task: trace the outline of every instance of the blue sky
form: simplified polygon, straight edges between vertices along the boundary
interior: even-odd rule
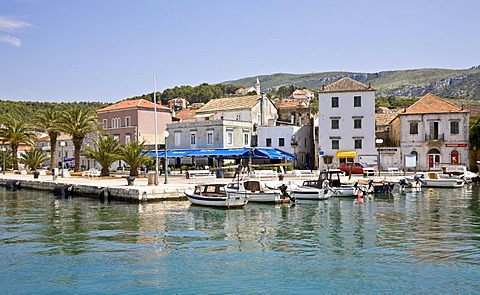
[[[155,76],[157,91],[181,85],[213,84],[228,80],[273,73],[306,73],[332,71],[375,72],[389,70],[424,68],[441,68],[462,69],[480,64],[479,12],[480,1],[474,0],[397,0],[373,1],[347,0],[241,0],[195,0],[0,0],[0,100],[58,101],[95,101],[114,102],[153,91],[153,76]]]

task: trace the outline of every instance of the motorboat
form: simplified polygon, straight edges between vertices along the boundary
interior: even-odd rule
[[[226,183],[206,183],[202,184],[199,184],[194,187],[194,189],[188,189],[184,192],[190,202],[195,205],[210,206],[216,207],[233,208],[240,208],[247,204],[248,200],[246,193],[242,192],[226,192]]]
[[[430,171],[428,172],[418,172],[414,175],[404,177],[409,181],[414,181],[415,177],[418,177],[423,180],[422,187],[452,188],[456,188],[463,187],[465,183],[464,179],[454,177],[450,177],[447,175],[434,171]]]
[[[323,180],[328,180],[330,188],[334,191],[334,196],[339,197],[353,197],[357,195],[357,189],[353,185],[343,184],[340,177],[345,175],[343,170],[337,169],[324,169],[319,175],[319,179],[315,181],[304,182],[304,186],[308,186],[319,187],[317,183],[323,183]]]
[[[406,177],[402,177],[399,181],[399,190],[402,192],[406,191],[408,189],[415,191],[420,191],[422,186],[422,184],[426,184],[424,180],[418,175],[414,175],[412,181],[409,181]]]
[[[465,165],[458,165],[450,164],[448,165],[442,165],[441,167],[443,174],[446,174],[453,178],[460,178],[465,180],[465,183],[471,183],[473,178],[477,177],[479,175],[476,173],[472,173],[474,172],[469,171]]]
[[[240,193],[245,194],[250,202],[275,203],[279,203],[290,202],[289,197],[285,194],[276,186],[272,185],[270,186],[266,183],[260,180],[252,179],[241,179],[231,182],[226,185],[226,192],[230,193]]]
[[[299,200],[325,200],[333,196],[335,192],[330,186],[328,180],[324,180],[321,188],[314,187],[302,185],[290,184],[289,191],[292,199]]]

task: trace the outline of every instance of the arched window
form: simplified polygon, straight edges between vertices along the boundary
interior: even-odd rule
[[[460,155],[457,150],[453,150],[450,155],[450,163],[452,164],[456,164],[460,163]]]
[[[440,152],[438,149],[434,148],[433,148],[428,151],[428,168],[432,168],[437,166],[441,161]]]

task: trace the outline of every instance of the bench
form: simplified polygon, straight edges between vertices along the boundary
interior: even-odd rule
[[[391,176],[402,176],[402,171],[400,171],[398,167],[389,167],[388,166],[387,171]]]
[[[186,173],[186,175],[187,179],[194,178],[210,178],[214,176],[214,174],[209,171],[211,170],[188,170]]]
[[[293,175],[299,177],[299,178],[306,177],[315,177],[316,175],[315,171],[307,170],[294,170],[293,173]]]
[[[82,177],[100,177],[101,173],[101,171],[97,169],[93,168],[92,168],[88,170],[83,172],[82,175]]]
[[[251,175],[254,177],[259,178],[278,178],[278,174],[276,171],[270,170],[254,170]]]

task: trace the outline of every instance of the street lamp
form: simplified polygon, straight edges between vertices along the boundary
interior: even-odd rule
[[[381,175],[381,153],[380,146],[378,146],[378,150],[377,148],[378,154],[378,171],[380,177]],[[377,145],[380,145],[385,141],[381,138],[377,138],[375,141],[375,142]]]
[[[64,146],[67,144],[63,141],[60,142],[61,150],[62,162],[61,177],[64,177]]]
[[[6,148],[4,147],[2,147],[3,163],[3,167],[2,172],[3,170],[3,175],[5,175],[6,165]]]
[[[168,164],[167,147],[167,143],[169,135],[169,133],[166,129],[163,133],[163,135],[165,139],[165,151],[164,160],[165,158],[164,165],[165,179],[164,184],[168,184]]]

